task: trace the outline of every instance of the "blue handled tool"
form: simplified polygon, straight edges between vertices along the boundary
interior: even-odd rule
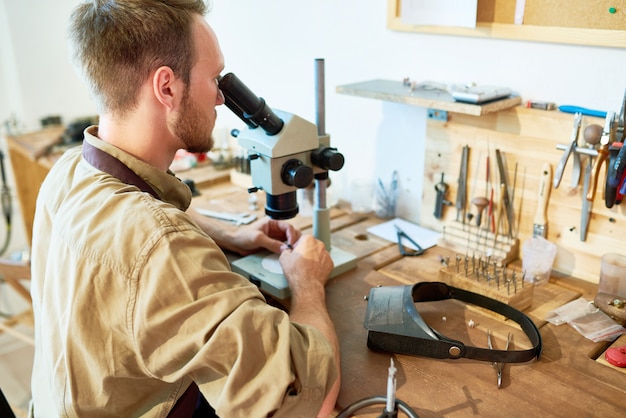
[[[595,110],[573,105],[564,105],[557,107],[561,112],[568,113],[580,113],[586,116],[591,116],[596,117],[605,118],[607,113],[606,111]]]

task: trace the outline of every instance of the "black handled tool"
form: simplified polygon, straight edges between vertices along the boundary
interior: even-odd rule
[[[436,199],[434,215],[436,219],[442,219],[443,215],[443,205],[449,206],[453,204],[446,199],[447,192],[449,187],[444,181],[444,174],[442,171],[441,177],[441,181],[434,186],[436,193]]]
[[[512,203],[509,196],[509,189],[504,160],[502,154],[499,149],[496,149],[496,158],[500,176],[500,180],[501,188],[503,191],[501,198],[503,202],[506,213],[508,226],[508,237],[512,239],[513,231],[513,220],[514,216]]]
[[[623,165],[621,168],[621,172],[618,171],[620,164],[616,164],[617,160],[624,149],[621,142],[614,142],[608,149],[608,163],[607,176],[605,184],[605,190],[604,194],[605,200],[605,206],[608,208],[612,208],[617,202],[618,187],[624,170]]]
[[[460,217],[463,224],[465,223],[466,213],[467,187],[467,176],[469,153],[469,146],[465,145],[462,152],[462,158],[459,175],[458,182],[458,186],[456,202],[456,207],[457,211],[456,216],[456,221],[458,222]]]

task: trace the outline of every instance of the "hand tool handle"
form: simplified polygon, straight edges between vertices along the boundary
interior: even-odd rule
[[[444,181],[444,172],[441,176],[441,181],[435,185],[436,199],[434,215],[436,219],[442,219],[443,215],[443,208],[444,204],[450,204],[445,198],[447,192],[448,186]]]
[[[494,247],[495,247],[499,233],[500,225],[503,211],[505,211],[504,199],[506,194],[506,187],[504,183],[500,183],[500,187],[499,202],[497,211],[498,211],[496,219],[494,238]]]
[[[594,162],[591,174],[589,189],[586,196],[587,200],[593,201],[596,192],[598,180],[600,174],[600,170],[603,164],[607,163],[605,173],[605,182],[608,177],[608,164],[606,160],[609,156],[609,148],[612,143],[615,131],[614,130],[615,112],[607,112],[605,120],[605,124],[600,142],[601,145],[598,149],[598,155]],[[603,195],[605,191],[603,187]]]
[[[622,143],[615,159],[611,164],[614,171],[612,177],[611,175],[608,180],[611,187],[618,187],[623,174],[626,168],[626,148]]]
[[[561,112],[568,113],[581,113],[582,115],[589,116],[604,118],[608,112],[598,110],[588,109],[583,107],[570,105],[563,105],[558,108]]]
[[[461,164],[458,181],[458,185],[456,202],[456,206],[457,212],[456,217],[456,221],[458,221],[461,214],[463,215],[461,221],[465,224],[465,208],[467,191],[466,187],[467,175],[467,170],[469,154],[469,145],[464,145],[462,152],[462,157]]]
[[[573,123],[573,128],[570,136],[570,140],[568,145],[565,150],[557,166],[556,171],[554,177],[554,188],[558,188],[561,181],[566,164],[570,155],[571,154],[576,152],[576,147],[582,121],[582,115],[580,112],[576,112]],[[580,170],[580,163],[577,169]],[[576,183],[578,183],[579,178],[578,178]]]
[[[501,197],[503,200],[504,207],[506,211],[508,230],[508,236],[512,239],[513,223],[513,210],[512,203],[509,197],[509,190],[505,167],[504,163],[504,159],[499,149],[496,149],[496,157],[499,170],[501,185],[504,189],[504,193]]]
[[[591,174],[590,181],[589,189],[586,196],[587,200],[592,201],[594,200],[599,176],[601,167],[606,160],[608,156],[608,147],[602,147],[598,149],[598,155],[595,160],[593,165]],[[607,170],[609,165],[606,165]]]
[[[621,143],[615,143],[608,148],[607,178],[606,176],[604,193],[605,205],[608,208],[612,208],[616,202],[619,182],[621,176],[617,177],[616,173],[615,164],[618,154],[622,150],[616,146],[621,146]]]
[[[554,179],[554,188],[558,188],[568,159],[571,152],[575,152],[574,148],[570,143],[567,147],[558,163],[555,174]]]
[[[534,220],[534,225],[546,225],[547,221],[547,210],[551,187],[552,179],[552,169],[550,163],[544,163],[539,181],[539,190],[536,214]]]

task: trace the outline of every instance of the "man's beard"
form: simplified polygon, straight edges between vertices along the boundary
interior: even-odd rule
[[[174,134],[185,144],[185,150],[191,153],[202,153],[210,151],[214,144],[213,142],[212,133],[213,126],[196,106],[191,101],[189,93],[189,87],[187,87],[182,98],[181,109],[179,116],[174,125]]]

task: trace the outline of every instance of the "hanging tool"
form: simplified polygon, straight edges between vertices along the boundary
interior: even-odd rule
[[[464,145],[462,152],[462,157],[460,170],[458,180],[458,186],[456,204],[457,213],[456,216],[456,220],[458,223],[460,215],[462,217],[461,222],[465,223],[466,212],[465,208],[467,197],[467,174],[469,154],[469,145]]]
[[[614,141],[609,148],[609,163],[608,176],[606,181],[605,196],[606,207],[610,208],[615,204],[621,203],[621,196],[620,184],[624,184],[624,178],[626,170],[626,149],[623,145],[625,138],[626,100],[626,91],[624,97],[620,114],[617,118],[617,125],[615,131],[615,136]]]
[[[444,174],[442,171],[441,176],[441,181],[434,186],[436,193],[436,199],[434,215],[436,219],[443,219],[443,207],[444,205],[448,206],[453,204],[446,199],[447,192],[449,187],[444,181]]]
[[[497,241],[499,233],[502,216],[502,212],[504,211],[504,196],[506,192],[504,184],[501,184],[500,187],[499,202],[497,210],[497,217],[495,223],[494,235],[493,242],[493,250],[495,250],[497,245]]]
[[[474,173],[474,177],[471,188],[471,193],[469,201],[470,203],[470,211],[467,215],[467,220],[470,225],[475,216],[471,211],[471,206],[474,202],[475,195],[476,195],[478,179],[479,176],[481,155],[480,151],[476,160],[476,169]]]
[[[501,187],[504,186],[503,196],[501,196],[506,212],[508,227],[508,237],[512,239],[513,223],[513,207],[509,195],[509,190],[505,167],[504,159],[499,149],[496,149],[496,158],[498,166],[500,177],[500,181]]]
[[[476,245],[478,246],[480,242],[481,230],[482,216],[485,209],[489,204],[489,200],[483,196],[475,197],[470,201],[476,207],[477,211],[476,218]]]
[[[589,191],[591,174],[592,170],[593,161],[593,157],[589,156],[588,159],[585,170],[584,182],[584,186],[582,199],[581,220],[580,241],[585,242],[587,237],[591,215],[592,209],[593,201],[588,200],[586,197]]]
[[[534,220],[533,229],[533,237],[540,236],[545,238],[547,235],[547,212],[552,180],[552,169],[550,163],[544,163],[539,181],[539,192],[538,196],[537,209]]]
[[[477,210],[476,220],[476,224],[479,228],[481,226],[482,214],[484,209],[488,206],[489,202],[489,200],[485,197],[479,196],[481,197],[476,197],[472,199],[472,204],[476,206]]]
[[[614,127],[615,113],[613,112],[607,112],[605,124],[600,142],[600,145],[597,150],[598,154],[592,168],[589,189],[586,195],[587,200],[592,200],[594,199],[599,176],[602,165],[606,163],[606,170],[608,173],[608,165],[607,160],[609,152],[609,148],[615,133]]]
[[[621,197],[618,201],[618,191],[622,176],[618,176],[615,163],[623,147],[621,142],[616,141],[611,144],[608,149],[607,177],[605,183],[604,195],[605,205],[608,208],[612,208],[615,204],[621,202]],[[623,168],[622,173],[623,175]]]
[[[497,362],[496,361],[492,362],[492,367],[496,370],[497,376],[497,385],[498,389],[501,388],[502,380],[502,376],[504,364],[503,362]],[[488,347],[490,350],[494,350],[492,343],[491,335],[491,331],[487,330],[488,343]],[[512,334],[508,333],[505,347],[505,351],[509,350],[511,335]]]
[[[586,163],[584,179],[584,183],[582,199],[580,237],[580,241],[585,242],[587,237],[592,210],[593,202],[588,200],[586,197],[589,191],[591,174],[594,155],[588,155]],[[585,141],[587,149],[595,151],[595,147],[600,143],[603,129],[600,125],[593,124],[586,127],[583,133],[583,137]]]
[[[570,155],[572,155],[573,161],[572,182],[571,180],[572,187],[576,187],[578,185],[580,178],[580,156],[575,151],[578,140],[582,119],[582,113],[576,113],[574,119],[574,126],[570,138],[570,142],[568,146],[565,150],[557,166],[554,177],[554,188],[558,188],[562,178],[564,170]]]

